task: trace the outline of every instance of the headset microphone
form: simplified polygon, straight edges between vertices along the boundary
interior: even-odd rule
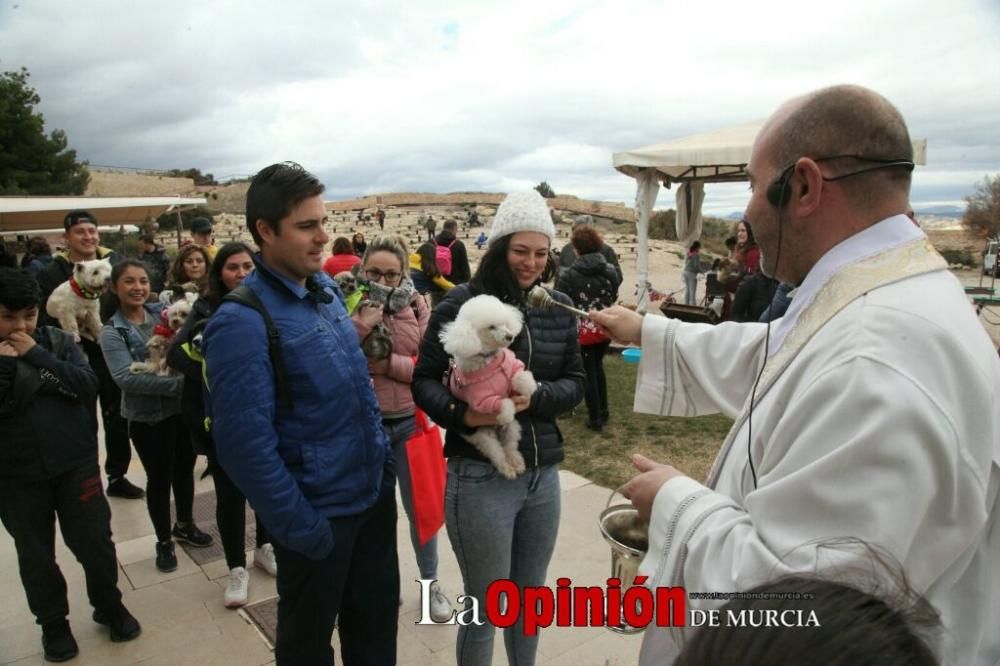
[[[781,208],[790,198],[790,182],[794,167],[794,163],[786,167],[778,177],[767,188],[766,193],[766,197],[769,203],[776,207]]]

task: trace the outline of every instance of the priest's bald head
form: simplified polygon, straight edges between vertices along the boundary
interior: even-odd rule
[[[859,86],[844,85],[826,88],[786,102],[767,120],[756,138],[748,168],[753,193],[746,212],[762,254],[762,270],[784,282],[799,283],[821,256],[841,241],[887,217],[907,212],[913,160],[912,144],[902,115],[890,102],[876,92]]]

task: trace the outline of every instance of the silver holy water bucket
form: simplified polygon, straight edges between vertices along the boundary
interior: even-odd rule
[[[630,586],[637,575],[639,566],[648,549],[648,523],[639,518],[637,510],[630,504],[618,504],[610,507],[611,500],[618,491],[614,490],[609,497],[605,508],[599,516],[599,529],[611,548],[611,577],[620,579],[623,590]],[[644,628],[624,624],[613,626],[609,624],[607,628],[616,633],[623,634],[634,634],[642,632]]]

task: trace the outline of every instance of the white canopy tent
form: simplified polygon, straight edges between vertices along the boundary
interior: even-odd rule
[[[159,197],[57,197],[31,196],[27,197],[0,197],[0,236],[19,234],[62,232],[64,215],[73,210],[87,210],[93,214],[101,227],[118,227],[128,224],[140,225],[148,219],[155,219],[172,208],[206,204],[205,198]]]
[[[674,183],[679,183],[676,196],[676,228],[678,240],[686,246],[700,237],[702,229],[702,205],[704,198],[704,184],[710,182],[735,182],[747,180],[746,169],[754,139],[764,122],[754,121],[731,127],[613,154],[613,165],[619,171],[636,179],[637,185],[636,201],[637,233],[638,310],[646,312],[650,285],[648,281],[648,225],[661,182],[668,188]],[[926,139],[913,140],[914,160],[916,164],[926,164]]]

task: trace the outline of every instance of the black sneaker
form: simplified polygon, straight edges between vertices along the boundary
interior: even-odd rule
[[[141,499],[145,497],[145,492],[140,488],[131,483],[127,478],[123,477],[109,481],[106,494],[111,497],[116,497],[126,499]]]
[[[158,570],[165,573],[175,571],[179,565],[176,558],[173,541],[169,540],[155,543],[156,555],[155,565]]]
[[[193,523],[189,523],[183,527],[176,523],[171,533],[176,540],[185,542],[194,547],[203,548],[211,546],[214,542],[213,538],[209,535],[203,532]]]
[[[118,609],[111,611],[106,611],[95,609],[92,616],[94,622],[110,627],[110,638],[112,642],[126,642],[137,638],[141,633],[141,625],[122,604]]]
[[[79,651],[78,646],[72,634],[67,620],[63,619],[45,624],[42,628],[42,643],[45,660],[51,662],[63,662],[72,659],[78,655]]]

